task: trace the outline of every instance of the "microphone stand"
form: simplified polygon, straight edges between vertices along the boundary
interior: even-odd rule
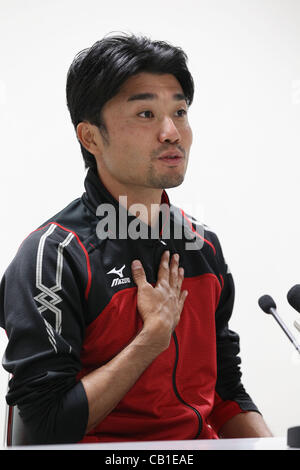
[[[292,427],[288,428],[287,433],[287,444],[289,447],[296,448],[300,448],[300,426],[294,426],[296,427]]]
[[[272,297],[266,295],[259,298],[259,305],[265,313],[271,314],[276,321],[294,346],[298,353],[300,354],[300,346],[295,338],[281,318],[278,314],[276,309],[276,305]],[[297,426],[288,428],[287,433],[287,445],[292,448],[300,448],[300,426]],[[300,332],[300,325],[295,321],[294,325]]]
[[[288,428],[287,433],[287,445],[292,448],[300,448],[300,426],[296,426]],[[298,323],[295,320],[294,324],[295,328],[299,331],[300,331],[300,327]],[[299,351],[295,344],[294,345],[298,351],[299,353]]]

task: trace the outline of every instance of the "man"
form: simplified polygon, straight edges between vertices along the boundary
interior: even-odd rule
[[[3,362],[5,368],[13,375],[7,396],[7,403],[18,406],[32,443],[92,442],[270,436],[270,431],[240,381],[239,337],[228,328],[234,300],[233,281],[225,263],[217,236],[170,203],[165,189],[182,184],[187,167],[192,137],[187,115],[193,99],[194,86],[183,51],[166,43],[123,35],[105,38],[77,55],[70,68],[67,81],[67,102],[88,171],[85,182],[85,193],[27,237],[4,275],[1,286],[1,325],[6,329],[9,340]]]

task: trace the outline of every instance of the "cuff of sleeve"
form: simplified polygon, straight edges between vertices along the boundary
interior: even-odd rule
[[[40,404],[33,416],[32,411],[35,407],[31,404],[28,408],[20,407],[21,416],[27,429],[29,443],[33,445],[64,444],[78,443],[84,436],[88,419],[88,404],[86,395],[82,383],[79,382],[61,397],[57,393],[57,399],[55,402],[53,397],[49,407],[45,409]]]
[[[80,380],[65,396],[57,418],[57,433],[58,443],[75,443],[80,441],[84,436],[87,424],[89,411],[88,408],[88,403],[85,391],[82,383]]]

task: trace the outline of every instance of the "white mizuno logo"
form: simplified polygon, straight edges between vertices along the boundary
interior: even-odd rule
[[[113,279],[111,286],[111,287],[122,284],[130,283],[131,281],[129,277],[124,277],[123,273],[124,267],[125,269],[125,263],[121,268],[117,270],[116,267],[115,267],[108,272],[106,273],[109,274],[115,274],[119,276],[119,277]]]
[[[119,270],[115,269],[117,268],[115,267],[108,272],[107,274],[116,274],[121,278],[125,277],[124,276],[123,273],[124,267],[125,269],[125,265],[124,263],[123,268],[122,266]]]

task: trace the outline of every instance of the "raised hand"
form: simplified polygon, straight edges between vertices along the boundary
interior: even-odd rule
[[[181,291],[182,284],[184,277],[184,269],[179,266],[179,254],[173,255],[169,264],[170,255],[169,251],[165,251],[162,256],[158,272],[158,279],[154,288],[147,280],[144,269],[140,261],[135,259],[132,263],[132,272],[133,278],[138,288],[137,297],[137,308],[143,320],[145,329],[153,332],[153,340],[155,344],[163,350],[169,346],[171,336],[180,319],[181,314],[188,291]]]

